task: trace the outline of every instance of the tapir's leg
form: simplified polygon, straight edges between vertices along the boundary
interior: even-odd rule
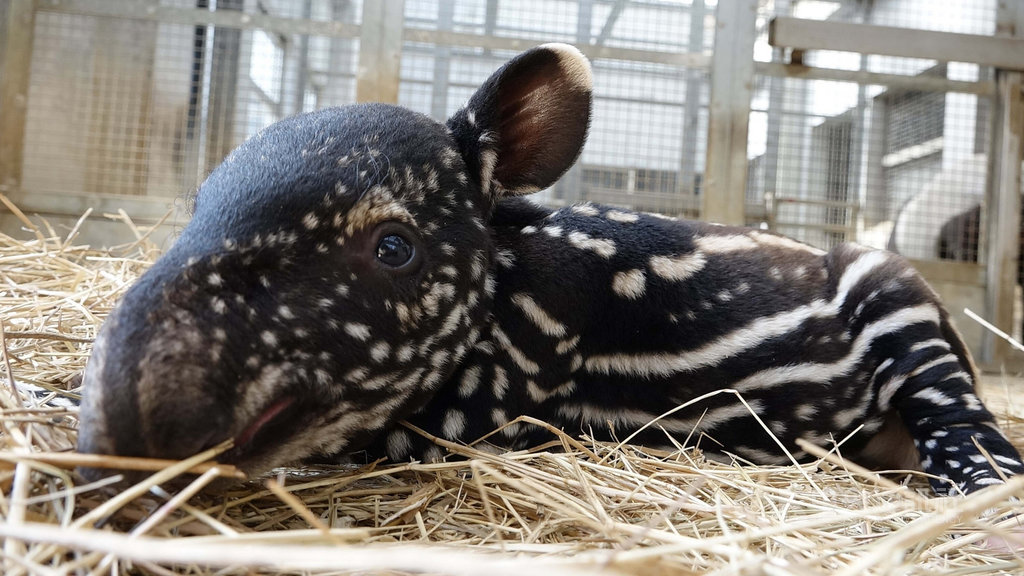
[[[944,316],[938,323],[924,322],[904,328],[900,338],[889,343],[894,346],[892,359],[879,370],[875,381],[878,405],[881,410],[896,409],[910,433],[918,450],[924,471],[934,476],[930,483],[938,494],[970,492],[1002,481],[1003,475],[1024,474],[1024,465],[1019,454],[996,425],[993,415],[982,404],[975,391],[975,372],[965,347]]]

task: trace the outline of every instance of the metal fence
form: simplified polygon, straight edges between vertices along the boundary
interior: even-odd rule
[[[809,55],[802,63],[815,68],[904,75],[908,78],[964,81],[964,85],[887,86],[854,81],[836,81],[757,75],[751,115],[751,177],[748,183],[748,221],[764,220],[772,228],[825,248],[849,240],[895,250],[913,259],[977,261],[980,249],[978,209],[985,195],[990,111],[994,94],[978,81],[992,79],[992,68],[974,64],[840,52],[819,51]],[[986,35],[995,33],[997,0],[965,0],[939,3],[916,0],[891,0],[883,2],[806,2],[778,0],[761,5],[761,23],[777,15]],[[762,33],[755,51],[760,62],[785,62],[785,51],[768,46],[766,33]]]
[[[0,190],[22,207],[68,227],[90,206],[98,215],[123,209],[137,222],[153,224],[169,213],[157,237],[166,237],[187,218],[182,200],[233,147],[262,127],[297,112],[367,100],[393,101],[442,120],[456,110],[492,71],[518,51],[546,41],[575,43],[592,59],[595,77],[594,121],[579,164],[537,199],[553,206],[590,200],[687,217],[701,216],[776,230],[825,248],[846,240],[894,249],[913,259],[955,308],[965,305],[1003,316],[1016,279],[1002,279],[1007,230],[1020,220],[992,222],[993,214],[1005,215],[1008,150],[999,133],[1006,108],[994,64],[971,58],[906,57],[901,48],[876,51],[868,43],[838,51],[769,44],[769,24],[773,17],[797,17],[803,22],[889,26],[987,37],[1024,35],[1024,6],[996,0],[873,0],[155,0],[1,0],[0,21]],[[105,245],[125,241],[123,226],[97,222],[83,229],[85,241]],[[10,231],[20,224],[0,214],[0,227]],[[980,351],[981,333],[968,335]]]

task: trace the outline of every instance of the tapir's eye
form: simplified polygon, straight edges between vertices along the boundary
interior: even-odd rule
[[[416,274],[421,268],[427,253],[423,242],[416,228],[410,224],[400,221],[386,221],[377,226],[368,239],[363,253],[363,257],[377,264],[377,268],[390,276],[401,277]]]
[[[385,265],[397,268],[405,265],[411,261],[415,253],[412,244],[402,236],[395,234],[386,234],[380,238],[377,247],[376,256],[379,261]]]

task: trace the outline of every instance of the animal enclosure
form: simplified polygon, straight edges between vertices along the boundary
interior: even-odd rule
[[[526,46],[548,41],[572,42],[592,58],[595,75],[595,111],[588,143],[577,165],[540,199],[549,206],[590,201],[667,214],[768,228],[825,248],[847,240],[895,250],[912,259],[946,299],[976,356],[992,367],[1019,360],[960,311],[967,306],[1011,333],[1019,333],[1015,316],[1019,168],[1009,119],[1020,105],[1015,62],[998,62],[971,48],[970,38],[1008,39],[1022,30],[1018,3],[977,0],[947,3],[907,0],[875,2],[804,0],[651,1],[553,0],[387,0],[220,1],[12,0],[0,8],[2,62],[0,187],[18,206],[68,228],[89,208],[95,209],[80,238],[98,246],[125,242],[125,230],[101,217],[122,209],[139,225],[161,224],[152,236],[164,246],[187,218],[188,195],[232,148],[266,125],[294,113],[362,101],[395,102],[440,119],[452,114],[492,69]],[[866,39],[855,46],[787,46],[800,29],[769,42],[770,21],[776,16],[795,17],[805,29],[824,23],[859,26],[836,33],[857,38],[864,30],[890,32],[878,51]],[[912,52],[918,37],[892,40],[892,26],[952,34],[926,38],[962,60]],[[0,220],[10,232],[20,225],[8,215]]]
[[[0,184],[5,200],[0,265],[7,386],[0,388],[4,449],[0,471],[3,560],[8,572],[238,572],[417,571],[424,567],[444,573],[600,572],[845,573],[1014,572],[1021,557],[982,545],[1013,530],[1021,480],[956,501],[925,499],[922,474],[876,476],[829,454],[806,466],[744,467],[707,461],[699,451],[660,452],[549,431],[551,452],[500,454],[431,437],[429,441],[471,461],[282,470],[276,482],[188,499],[225,468],[209,469],[176,497],[155,486],[186,466],[164,463],[159,475],[116,497],[106,498],[95,484],[71,490],[64,455],[75,443],[77,376],[110,306],[188,219],[189,195],[230,150],[271,123],[298,112],[362,101],[396,102],[440,120],[451,115],[495,68],[529,46],[554,40],[576,44],[594,62],[595,106],[588,144],[570,172],[538,196],[551,207],[590,202],[779,231],[824,249],[849,240],[904,253],[945,298],[976,354],[990,368],[1012,366],[1020,355],[959,312],[966,306],[1015,334],[1018,276],[1024,7],[1005,2],[680,0],[276,1],[11,0],[0,5]],[[1021,446],[1019,399],[1010,385],[985,388],[986,399],[1006,398],[997,420]],[[579,235],[575,240],[598,254],[610,246]],[[314,213],[307,229],[327,221]]]

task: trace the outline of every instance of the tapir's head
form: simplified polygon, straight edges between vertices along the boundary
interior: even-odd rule
[[[399,107],[375,104],[328,109],[287,119],[254,135],[216,168],[199,190],[193,218],[173,247],[129,290],[102,329],[86,369],[79,444],[81,452],[171,458],[184,457],[230,438],[236,446],[222,458],[253,474],[307,456],[353,450],[427,402],[479,336],[494,288],[488,220],[495,203],[504,197],[529,193],[552,184],[578,157],[589,121],[591,82],[588,62],[570,45],[546,45],[525,52],[497,71],[445,125]]]

